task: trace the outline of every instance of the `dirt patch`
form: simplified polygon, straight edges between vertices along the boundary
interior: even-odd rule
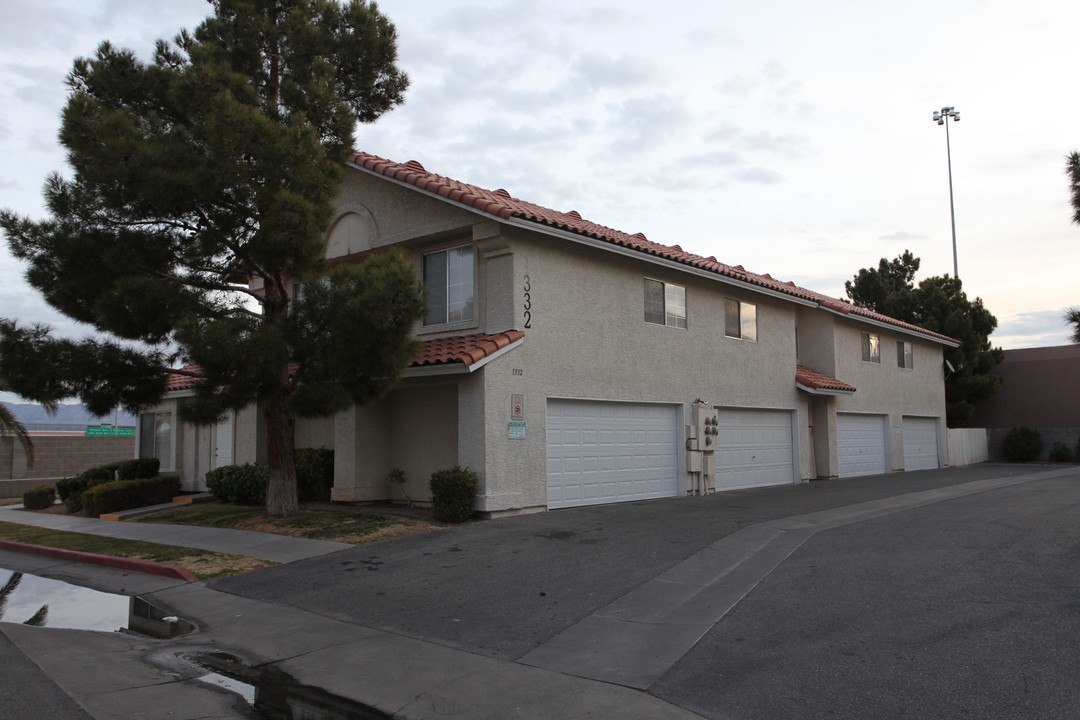
[[[220,576],[248,572],[276,564],[250,557],[234,555],[210,554],[212,555],[183,556],[163,563],[188,570],[201,578],[207,579]],[[150,558],[134,555],[133,558],[146,560]]]

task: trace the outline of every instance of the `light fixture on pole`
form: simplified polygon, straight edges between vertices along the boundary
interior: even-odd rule
[[[954,202],[951,165],[951,150],[947,120],[951,118],[957,123],[960,119],[960,113],[952,106],[945,106],[939,111],[933,111],[933,120],[939,125],[945,125],[946,129],[950,206],[952,229],[952,238],[954,269],[954,277],[958,279],[958,269]]]

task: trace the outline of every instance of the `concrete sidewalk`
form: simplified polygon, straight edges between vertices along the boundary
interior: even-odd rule
[[[81,580],[90,586],[139,594],[195,623],[199,631],[185,638],[160,642],[127,635],[2,626],[9,640],[94,718],[149,717],[188,718],[245,716],[238,696],[206,685],[168,661],[198,649],[233,653],[251,664],[277,667],[297,680],[363,703],[391,718],[537,718],[698,718],[644,692],[767,575],[817,532],[901,511],[1041,479],[1080,475],[1080,467],[1013,467],[946,470],[905,481],[898,475],[812,488],[729,494],[728,513],[750,513],[756,521],[724,531],[704,547],[693,547],[642,582],[619,586],[616,596],[569,620],[549,613],[547,638],[533,644],[528,652],[499,657],[431,636],[397,630],[392,623],[358,620],[354,612],[370,599],[355,590],[381,577],[371,573],[344,575],[363,562],[356,549],[333,558],[316,556],[348,546],[326,543],[308,547],[310,560],[204,584],[133,575],[0,551],[0,567]],[[594,530],[595,513],[562,511],[538,516],[474,524],[437,539],[415,538],[376,549],[389,561],[395,552],[429,557],[441,542],[460,557],[469,540],[500,545],[513,554],[524,538],[560,538],[572,528],[584,534]],[[0,521],[17,514],[69,530],[113,535],[120,528],[142,528],[159,542],[233,552],[230,530],[201,535],[202,529],[89,520],[0,511]],[[687,499],[604,509],[607,520],[704,516],[725,508],[720,501],[708,507]],[[428,596],[444,597],[444,616],[459,596],[476,598],[478,573],[499,574],[501,565],[474,573],[450,566],[449,576],[415,578]],[[400,571],[423,576],[424,566],[415,560],[394,566]],[[401,614],[412,612],[399,596],[390,598]],[[451,626],[476,624],[463,614],[464,622],[443,618]],[[492,579],[506,586],[518,581],[513,575]],[[455,574],[461,588],[443,584]],[[312,542],[278,538],[284,545]],[[366,568],[379,570],[381,559]]]
[[[82,533],[131,540],[137,540],[246,556],[279,563],[287,563],[319,556],[354,547],[348,544],[291,537],[258,532],[194,526],[122,522],[89,518],[20,511],[21,505],[0,507],[0,521],[65,531]]]

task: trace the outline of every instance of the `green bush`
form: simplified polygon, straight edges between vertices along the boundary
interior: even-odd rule
[[[1038,430],[1029,427],[1021,426],[1010,429],[1003,443],[1003,453],[1006,459],[1013,462],[1026,462],[1037,459],[1041,456],[1043,445],[1041,435]]]
[[[1053,462],[1071,462],[1073,458],[1072,454],[1068,446],[1064,442],[1058,441],[1053,444],[1049,453],[1049,460]]]
[[[83,509],[82,494],[90,488],[108,482],[114,481],[116,474],[125,461],[121,461],[87,469],[76,477],[59,480],[56,484],[57,493],[67,509],[68,513],[77,513]]]
[[[178,475],[164,475],[148,479],[113,481],[97,485],[82,493],[82,501],[88,515],[93,516],[168,502],[180,492],[181,482]]]
[[[334,451],[326,448],[304,448],[296,450],[295,463],[299,497],[303,499],[329,501],[334,480]]]
[[[206,485],[217,500],[242,505],[260,505],[265,504],[268,475],[268,469],[264,466],[247,464],[225,466],[206,472]]]
[[[44,509],[52,506],[56,499],[56,491],[54,487],[49,485],[45,485],[25,491],[23,495],[23,505],[29,509]]]
[[[116,479],[116,474],[121,466],[128,461],[117,461],[85,470],[79,476],[91,481],[101,480],[106,481],[112,481]]]
[[[432,508],[435,519],[444,522],[457,523],[466,521],[473,515],[479,482],[477,474],[469,469],[456,465],[451,468],[437,471],[431,475],[430,484],[432,495]]]
[[[152,478],[158,475],[160,468],[160,460],[157,458],[139,458],[126,461],[121,463],[117,471],[117,479],[122,480],[146,479]]]

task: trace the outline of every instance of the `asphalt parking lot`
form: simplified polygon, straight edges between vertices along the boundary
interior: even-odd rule
[[[1080,567],[1080,473],[1041,479],[925,505],[817,532],[765,578],[647,690],[656,697],[709,718],[1079,718],[1080,617],[1077,572]],[[210,583],[214,589],[270,603],[282,603],[339,620],[513,662],[695,553],[743,528],[768,521],[969,482],[989,476],[1019,475],[1039,470],[1030,466],[978,466],[644,503],[579,509],[480,523],[380,546],[360,548]]]

